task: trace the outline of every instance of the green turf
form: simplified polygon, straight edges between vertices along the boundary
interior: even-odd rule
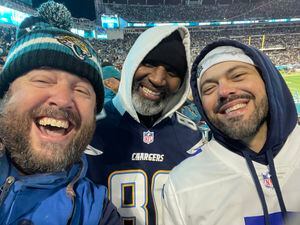
[[[283,77],[285,80],[290,89],[293,96],[300,99],[300,72],[292,72],[288,73],[282,73]]]

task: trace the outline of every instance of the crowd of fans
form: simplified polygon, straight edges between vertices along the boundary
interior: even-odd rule
[[[223,38],[228,38],[236,40],[263,50],[271,59],[275,65],[299,64],[300,60],[300,27],[281,27],[271,28],[259,27],[261,28],[235,29],[231,28],[215,30],[208,30],[204,31],[200,30],[197,32],[191,32],[192,48],[191,46],[192,58],[193,60],[199,53],[202,48],[212,41],[217,40]]]
[[[0,25],[0,67],[1,69],[4,64],[8,51],[12,43],[14,42],[16,33],[16,29],[13,27],[1,27]]]
[[[264,50],[267,55],[269,55],[275,65],[299,64],[300,60],[300,26],[295,26],[291,27],[277,27],[268,28],[264,27],[256,28],[239,29],[231,27],[227,28],[211,29],[191,29],[191,48],[192,60],[194,60],[204,46],[213,41],[223,38],[231,38]],[[124,39],[110,40],[106,40],[92,39],[91,42],[97,51],[101,59],[112,62],[116,67],[121,68],[127,54],[139,34],[137,33],[124,33]],[[3,64],[5,59],[6,54],[15,37],[15,27],[0,27],[0,64]]]
[[[270,56],[274,64],[276,65],[299,64],[300,60],[300,27],[279,27],[266,29],[262,28],[250,29],[236,29],[236,28],[212,30],[202,30],[200,29],[191,31],[191,46],[192,60],[194,60],[204,46],[213,41],[223,38],[231,38],[264,50],[266,54]],[[126,33],[123,40],[93,40],[92,43],[97,50],[101,58],[112,62],[117,66],[121,66],[129,50],[138,36],[138,34]]]
[[[93,46],[97,51],[100,57],[103,61],[107,61],[111,62],[120,69],[124,61],[129,50],[137,38],[139,34],[129,34],[131,35],[126,35],[125,34],[124,39],[110,40],[104,40],[94,39],[90,41]]]
[[[157,22],[158,20],[157,14],[159,17],[159,22],[191,21],[198,21],[231,20],[251,19],[282,18],[288,18],[300,16],[300,0],[269,0],[267,1],[261,1],[257,3],[246,3],[234,1],[234,4],[218,5],[157,5],[153,6],[141,5],[108,4],[106,4],[98,14],[107,13],[114,13],[128,21],[132,22],[136,21],[151,22]]]

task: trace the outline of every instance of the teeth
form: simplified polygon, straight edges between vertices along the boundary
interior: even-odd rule
[[[238,109],[243,108],[247,105],[243,103],[239,103],[241,104],[237,104],[225,110],[226,115],[227,114],[233,111]]]
[[[156,96],[159,96],[161,94],[158,92],[154,92],[149,89],[145,87],[142,88],[145,93],[148,94]]]
[[[59,120],[51,118],[43,117],[45,118],[43,118],[38,121],[39,125],[45,126],[49,125],[55,127],[67,129],[69,126],[69,122],[64,120]]]

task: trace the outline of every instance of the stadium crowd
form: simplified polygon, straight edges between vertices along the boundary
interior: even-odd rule
[[[138,21],[151,22],[158,21],[157,15],[159,15],[159,21],[162,22],[173,21],[171,22],[180,21],[203,21],[226,20],[250,19],[285,18],[296,17],[300,15],[300,1],[296,0],[274,0],[272,1],[263,1],[255,3],[234,2],[234,4],[204,5],[180,5],[180,7],[177,5],[135,5],[113,4],[106,4],[102,11],[99,12],[100,14],[105,13],[115,13],[119,15],[127,21]],[[272,8],[272,10],[268,9]]]
[[[192,48],[191,46],[192,60],[193,60],[203,47],[212,41],[224,38],[231,38],[264,50],[266,54],[270,56],[275,65],[296,64],[300,61],[299,45],[300,41],[300,27],[280,27],[278,28],[266,29],[262,28],[250,29],[232,29],[206,30],[193,30],[191,33]],[[130,48],[138,36],[136,33],[126,33],[123,40],[93,40],[92,43],[97,50],[101,57],[113,63],[118,66],[122,65],[123,62]]]
[[[191,42],[192,40],[191,48],[192,58],[193,60],[196,56],[205,45],[215,40],[225,38],[229,38],[240,41],[244,43],[249,44],[257,48],[264,49],[265,53],[270,57],[275,65],[299,64],[300,58],[299,44],[300,42],[300,27],[280,27],[264,28],[266,27],[243,29],[229,28],[209,29],[205,30],[195,29],[191,30]],[[130,48],[139,35],[139,33],[125,33],[124,39],[108,40],[92,39],[91,41],[92,45],[96,48],[100,57],[106,61],[110,61],[111,62],[120,69]],[[15,28],[11,27],[0,27],[0,65],[4,61],[6,53],[14,40],[15,34]]]
[[[15,35],[16,29],[13,27],[1,27],[0,25],[0,69],[3,66],[6,58],[6,56],[11,45],[14,42],[16,34]]]

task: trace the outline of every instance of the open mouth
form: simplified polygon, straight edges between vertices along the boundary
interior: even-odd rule
[[[162,95],[162,92],[160,91],[155,91],[148,88],[142,85],[141,84],[140,89],[141,91],[143,96],[148,99],[154,101],[156,101],[160,99]]]
[[[241,103],[239,104],[237,104],[231,107],[227,108],[224,112],[227,114],[228,114],[234,111],[238,110],[242,108],[245,108],[246,106],[246,104],[242,103],[244,104]]]
[[[246,107],[249,101],[248,99],[243,99],[241,100],[235,100],[224,105],[219,109],[219,113],[222,114],[227,115],[231,115],[241,111],[242,110]]]
[[[42,118],[38,118],[35,123],[41,132],[41,133],[45,135],[54,137],[67,135],[74,127],[74,126],[71,122],[67,120],[59,119],[48,117],[40,117]]]
[[[143,91],[147,94],[149,95],[158,96],[160,95],[160,92],[155,92],[143,86],[142,87]]]

